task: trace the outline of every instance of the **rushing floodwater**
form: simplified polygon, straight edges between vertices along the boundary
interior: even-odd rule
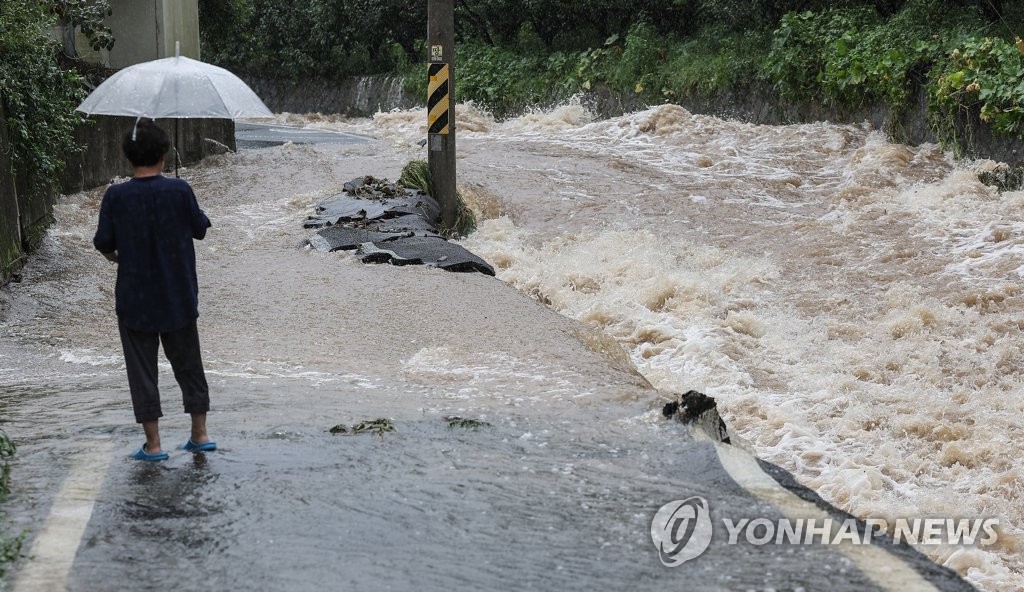
[[[990,592],[1024,588],[1024,464],[1024,310],[1019,286],[1024,272],[1024,193],[999,193],[977,181],[977,172],[993,163],[956,164],[934,146],[896,146],[865,127],[822,124],[766,128],[693,115],[676,106],[664,106],[608,121],[593,121],[584,108],[573,105],[500,123],[469,106],[459,113],[460,184],[484,220],[465,244],[497,267],[500,278],[568,316],[601,329],[625,346],[643,375],[662,391],[701,390],[717,398],[726,421],[766,459],[785,467],[828,500],[861,517],[1000,517],[1001,541],[991,549],[921,549]],[[406,335],[393,363],[357,354],[337,356],[360,327],[322,301],[331,279],[318,276],[326,266],[357,266],[343,255],[320,256],[297,249],[306,233],[297,224],[319,198],[339,188],[344,170],[392,176],[410,158],[423,158],[424,111],[401,111],[353,121],[321,116],[281,116],[281,121],[377,136],[378,143],[340,148],[327,159],[309,147],[291,147],[227,156],[231,171],[219,171],[216,159],[185,173],[220,230],[199,249],[205,334],[217,349],[206,361],[216,387],[259,380],[253,395],[269,412],[290,406],[276,391],[296,381],[358,393],[346,403],[370,409],[369,401],[389,391],[384,410],[400,417],[421,414],[424,403],[407,403],[441,385],[463,385],[452,400],[427,403],[428,411],[456,405],[501,408],[541,390],[555,396],[530,402],[561,412],[571,394],[559,357],[549,351],[533,360],[493,359],[473,349],[487,331],[432,348],[413,326],[375,326],[381,344],[392,348],[396,332]],[[0,342],[0,380],[4,386],[60,383],[89,391],[122,389],[119,352],[110,335],[112,268],[89,250],[100,190],[68,198],[57,208],[57,222],[35,262],[37,277],[4,298],[10,338]],[[104,402],[72,400],[64,411],[104,417],[103,425],[124,423]],[[277,184],[254,186],[251,171],[272,166]],[[240,286],[261,296],[254,305],[230,298]],[[349,297],[377,298],[371,279]],[[288,289],[288,274],[302,278],[307,290]],[[643,423],[619,428],[654,437]],[[453,285],[428,272],[419,280]],[[62,413],[28,406],[17,413]],[[380,377],[398,374],[403,382],[383,384]],[[476,285],[468,279],[454,289],[472,291]],[[224,406],[227,414],[242,408],[240,400]],[[271,433],[297,438],[286,426]],[[46,480],[44,468],[27,479]],[[72,444],[54,444],[54,456]],[[309,421],[329,422],[309,411]]]
[[[835,504],[863,517],[998,516],[1002,524],[1000,544],[987,550],[921,548],[939,562],[957,569],[984,590],[1024,589],[1021,529],[1024,519],[1024,299],[1020,286],[1024,269],[1024,193],[998,193],[976,177],[995,162],[956,163],[935,146],[910,147],[891,143],[866,127],[829,125],[757,126],[695,115],[671,105],[605,121],[594,121],[582,107],[569,106],[500,123],[468,106],[460,111],[460,180],[469,195],[492,215],[465,244],[501,269],[498,277],[572,317],[599,327],[627,346],[637,367],[656,387],[669,391],[701,390],[716,397],[729,424],[751,442],[762,457],[782,465]],[[371,123],[299,118],[308,125],[371,132],[407,148],[422,137],[422,111],[381,113]]]

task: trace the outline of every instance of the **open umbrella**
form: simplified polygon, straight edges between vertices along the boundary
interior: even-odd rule
[[[133,116],[139,118],[222,118],[227,119],[273,117],[272,113],[252,90],[234,74],[222,68],[181,56],[178,49],[176,57],[156,60],[127,67],[114,74],[95,89],[78,107],[78,111],[91,115]],[[176,121],[175,130],[175,151],[177,154],[178,131]],[[175,173],[178,162],[175,157]]]

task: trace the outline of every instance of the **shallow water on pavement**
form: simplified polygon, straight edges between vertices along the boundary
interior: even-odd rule
[[[12,496],[5,505],[11,532],[39,533],[73,464],[93,440],[111,440],[116,450],[72,570],[69,590],[104,590],[130,573],[139,579],[139,589],[196,589],[213,577],[221,590],[241,581],[250,589],[322,589],[323,585],[347,580],[376,589],[433,576],[432,590],[463,580],[483,587],[501,574],[553,580],[599,583],[612,570],[654,582],[672,575],[649,564],[658,560],[649,533],[652,511],[684,492],[683,459],[650,453],[689,440],[684,429],[658,419],[657,394],[630,368],[598,352],[602,338],[488,276],[362,265],[346,254],[322,254],[305,247],[303,221],[317,202],[360,173],[396,176],[402,163],[387,142],[367,147],[283,147],[224,156],[183,171],[215,226],[197,246],[201,295],[200,335],[213,404],[209,427],[221,449],[203,459],[175,451],[167,464],[150,468],[126,459],[143,437],[132,419],[113,311],[114,269],[90,247],[102,189],[65,197],[55,210],[56,221],[24,273],[24,281],[0,291],[0,410],[6,430],[19,445]],[[161,365],[163,447],[171,450],[187,437],[188,422],[167,363]],[[609,559],[606,569],[568,552],[575,535],[558,522],[574,518],[588,529]],[[334,437],[329,428],[381,417],[394,421],[397,433]],[[449,415],[492,423],[477,432],[446,428]],[[760,583],[764,575],[753,569],[742,577]],[[455,540],[446,545],[443,535],[447,523]]]

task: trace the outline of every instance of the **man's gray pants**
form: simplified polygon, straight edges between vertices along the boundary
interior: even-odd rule
[[[119,321],[119,327],[134,411],[137,422],[141,423],[158,419],[163,416],[158,385],[158,351],[161,343],[182,392],[185,414],[205,413],[209,411],[209,390],[203,367],[196,323],[194,319],[188,326],[172,332],[158,333],[139,332],[128,328]]]

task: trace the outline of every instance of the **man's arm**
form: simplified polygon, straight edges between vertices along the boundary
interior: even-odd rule
[[[212,227],[212,223],[199,206],[196,198],[190,187],[190,201],[192,224],[193,238],[197,240],[202,240],[205,238],[207,229]]]
[[[94,247],[104,255],[108,259],[116,263],[117,261],[117,247],[114,229],[114,224],[110,212],[109,193],[104,196],[101,203],[98,226],[93,241]]]

